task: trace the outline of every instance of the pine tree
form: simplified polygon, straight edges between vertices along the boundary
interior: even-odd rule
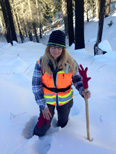
[[[100,7],[100,0],[96,0],[96,13],[97,19],[99,19],[99,15]]]
[[[68,22],[68,30],[69,42],[69,46],[71,46],[74,42],[74,35],[73,22],[73,13],[72,4],[72,0],[67,0],[67,8]]]
[[[94,46],[94,55],[98,54],[98,50],[96,49],[98,49],[98,45],[101,41],[102,40],[103,26],[104,22],[105,8],[105,0],[101,0],[100,2],[100,6],[99,19],[98,32],[97,36],[97,40]]]
[[[10,5],[9,0],[4,0],[0,1],[0,2],[2,9],[4,19],[6,27],[6,36],[7,42],[12,44],[13,46],[13,41],[17,41],[16,33],[15,30],[14,23],[13,19]]]
[[[109,16],[110,10],[110,0],[106,0],[105,9],[105,17]]]
[[[6,30],[4,22],[3,16],[1,8],[0,9],[0,26],[1,30],[0,28],[1,31],[0,32],[1,34],[5,34],[6,32]]]
[[[84,35],[84,0],[75,0],[75,49],[78,49],[85,48]]]
[[[68,34],[68,21],[67,13],[67,9],[66,5],[67,7],[66,0],[62,0],[62,11],[64,23],[65,31],[66,37]]]
[[[21,41],[23,44],[24,38],[24,37],[22,33],[20,21],[18,15],[18,13],[16,7],[16,2],[15,4],[16,1],[15,0],[11,0],[12,4],[11,2],[12,13],[14,18],[13,19],[15,23],[15,27],[18,27],[16,28],[17,34],[19,34]]]
[[[97,42],[101,42],[102,38],[103,26],[104,22],[104,18],[105,6],[105,0],[101,0],[100,4],[100,8],[99,19],[99,26],[97,38]]]

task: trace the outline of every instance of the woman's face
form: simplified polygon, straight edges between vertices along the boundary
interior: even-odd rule
[[[58,46],[50,46],[50,53],[51,55],[55,60],[62,54],[63,48]]]

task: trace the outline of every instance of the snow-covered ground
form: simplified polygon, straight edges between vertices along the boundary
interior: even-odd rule
[[[38,106],[35,101],[34,96],[32,92],[31,83],[34,66],[37,59],[44,54],[45,46],[40,43],[27,42],[22,44],[14,43],[13,47],[9,44],[0,41],[0,110],[0,154],[65,154],[86,154],[84,153],[93,154],[116,154],[116,14],[112,15],[112,16],[105,19],[103,36],[103,40],[100,46],[102,49],[108,51],[108,53],[104,55],[93,56],[93,46],[96,40],[97,32],[97,28],[98,24],[97,21],[86,23],[85,27],[86,49],[78,50],[74,50],[74,44],[73,46],[66,48],[80,65],[81,63],[84,67],[88,67],[88,75],[92,78],[89,82],[89,90],[91,91],[92,95],[88,102],[89,102],[90,135],[92,140],[90,143],[86,138],[86,128],[85,105],[84,99],[79,95],[78,91],[74,87],[74,104],[71,111],[70,116],[69,122],[65,128],[51,128],[46,136],[39,138],[36,136],[34,136],[29,140],[24,137],[24,131],[26,123],[30,121],[30,119],[36,119],[39,114]],[[112,20],[113,24],[110,28],[107,24]],[[47,35],[45,35],[43,41],[45,45],[47,39]],[[54,116],[57,118],[57,115]]]

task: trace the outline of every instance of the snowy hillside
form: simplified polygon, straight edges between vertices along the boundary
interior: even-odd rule
[[[86,138],[86,128],[85,105],[84,99],[79,95],[78,91],[74,87],[74,104],[71,111],[69,122],[65,128],[56,128],[52,127],[49,131],[46,136],[39,138],[36,136],[34,136],[29,140],[25,138],[24,130],[27,123],[28,122],[33,119],[33,123],[35,123],[39,114],[38,106],[35,101],[31,86],[32,76],[34,67],[37,59],[44,54],[45,45],[38,43],[28,42],[21,44],[15,43],[13,47],[9,44],[0,41],[0,100],[1,104],[0,111],[0,154],[65,154],[86,154],[84,153],[93,154],[116,154],[116,14],[113,14],[112,16],[105,19],[103,36],[103,40],[100,45],[100,48],[107,51],[108,53],[104,55],[93,56],[93,46],[96,40],[97,32],[97,28],[98,24],[97,21],[86,23],[85,26],[86,49],[78,50],[74,50],[74,44],[73,46],[66,48],[80,65],[81,63],[84,67],[88,67],[88,75],[92,78],[89,83],[89,90],[91,91],[92,95],[88,102],[89,102],[90,136],[92,141],[90,143]],[[41,42],[46,44],[48,38],[46,34]],[[108,24],[112,20],[113,24],[110,28]],[[54,116],[57,118],[57,115]]]

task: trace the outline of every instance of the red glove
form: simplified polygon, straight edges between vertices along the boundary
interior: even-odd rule
[[[49,124],[49,120],[45,119],[43,116],[43,115],[42,113],[38,119],[37,125],[40,129],[44,123],[45,121],[47,125]]]
[[[82,65],[80,65],[79,72],[82,77],[83,87],[84,89],[88,89],[88,82],[91,78],[92,77],[87,77],[87,72],[88,68],[86,66],[85,71]]]

